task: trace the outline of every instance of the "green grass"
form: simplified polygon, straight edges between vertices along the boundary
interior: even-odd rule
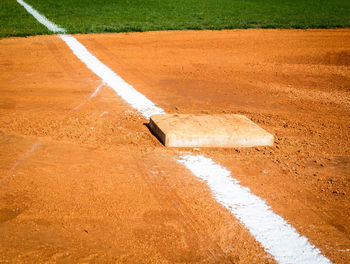
[[[14,0],[0,0],[0,37],[19,36],[24,36],[40,34],[50,34],[50,32],[33,17],[27,13],[27,11]]]
[[[27,0],[27,2],[53,22],[67,29],[69,33],[125,32],[159,30],[208,29],[259,28],[323,28],[350,27],[350,0],[344,0],[206,0],[93,0]],[[15,36],[22,36],[48,33],[44,26],[40,26],[15,0],[0,0],[0,37]]]

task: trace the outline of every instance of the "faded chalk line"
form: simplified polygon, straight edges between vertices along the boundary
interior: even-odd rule
[[[72,109],[71,111],[76,111],[77,110],[87,102],[85,101],[81,103]]]
[[[94,98],[99,92],[101,89],[105,84],[103,81],[95,90],[90,96],[90,98]]]
[[[10,177],[13,172],[24,160],[28,158],[28,156],[42,143],[38,142],[37,142],[19,159],[17,161],[14,165],[2,179],[0,180],[0,184],[4,181],[9,177]],[[12,176],[14,176],[13,174]]]
[[[75,111],[79,109],[81,106],[85,105],[88,101],[96,96],[104,85],[107,85],[103,82],[102,82],[89,97],[89,98],[78,105],[79,106],[74,107],[71,111]]]
[[[107,111],[102,112],[99,116],[100,117],[105,116],[103,115],[110,113]]]
[[[244,224],[255,238],[276,260],[279,263],[302,263],[309,264],[313,263],[322,264],[331,263],[328,259],[321,254],[319,249],[315,248],[304,236],[300,236],[297,231],[278,215],[274,213],[270,207],[259,197],[251,193],[249,189],[240,185],[238,181],[232,178],[230,171],[222,167],[211,159],[205,157],[200,155],[188,155],[181,156],[179,162],[189,169],[194,175],[205,181],[211,189],[216,200],[224,206]],[[164,110],[158,107],[150,100],[136,90],[108,67],[100,61],[85,48],[77,39],[70,35],[60,35],[60,37],[69,47],[73,52],[88,68],[98,76],[107,84],[115,90],[117,94],[148,119],[151,115],[164,113]],[[30,13],[49,29],[55,32],[64,32],[65,30],[49,21],[30,6],[21,0],[17,0]]]

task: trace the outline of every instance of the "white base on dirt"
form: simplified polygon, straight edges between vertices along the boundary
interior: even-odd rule
[[[233,114],[199,115],[187,114],[160,114],[151,116],[149,126],[151,130],[156,136],[165,146],[170,147],[242,147],[265,146],[272,146],[274,141],[274,136],[263,129],[243,115]]]

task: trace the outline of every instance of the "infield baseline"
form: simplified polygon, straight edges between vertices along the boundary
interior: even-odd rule
[[[232,177],[230,171],[215,162],[211,159],[200,155],[188,155],[179,157],[178,161],[191,171],[195,176],[205,181],[208,185],[213,193],[214,198],[240,220],[255,238],[275,259],[279,263],[318,263],[322,264],[331,263],[327,258],[320,253],[320,250],[310,243],[306,237],[299,235],[295,228],[290,225],[281,217],[273,212],[269,206],[259,197],[251,193],[250,189],[240,185],[238,181]],[[59,36],[81,61],[104,82],[114,89],[119,96],[142,114],[147,120],[151,115],[164,113],[164,110],[158,107],[151,101],[126,82],[112,70],[100,61],[93,55],[73,36],[64,34]],[[48,20],[48,19],[22,0],[16,0],[21,5],[42,24],[55,33],[65,33],[66,30]]]

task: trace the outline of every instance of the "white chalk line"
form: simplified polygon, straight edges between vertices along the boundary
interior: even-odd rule
[[[89,98],[81,103],[77,106],[72,109],[72,111],[76,111],[77,110],[82,106],[86,104],[89,100],[93,98],[99,93],[101,89],[105,84],[103,81],[94,91],[89,97]]]
[[[50,21],[44,16],[38,12],[31,6],[29,5],[25,2],[21,0],[17,0],[18,3],[24,7],[27,11],[29,13],[35,17],[38,21],[39,22],[45,26],[51,31],[55,32],[56,33],[64,33],[67,31]]]
[[[151,101],[142,94],[135,90],[132,86],[127,83],[119,76],[108,67],[100,61],[93,55],[74,37],[70,35],[60,35],[60,37],[68,46],[73,52],[88,68],[98,76],[116,92],[122,99],[128,103],[134,108],[139,111],[142,115],[148,119],[155,114],[160,114],[164,113],[164,110],[158,107]]]
[[[213,193],[216,200],[224,206],[231,212],[245,225],[255,238],[276,260],[279,263],[321,263],[332,263],[320,253],[319,249],[315,248],[304,236],[300,236],[297,231],[282,218],[273,212],[262,199],[251,193],[249,189],[238,184],[238,181],[231,177],[231,173],[226,169],[217,164],[212,160],[203,156],[188,155],[181,156],[179,162],[183,163],[194,175],[206,181]],[[90,53],[77,39],[70,35],[60,35],[60,37],[69,47],[78,58],[92,71],[111,87],[115,90],[118,95],[148,119],[151,115],[165,113],[164,110],[158,107],[151,101],[128,84],[119,76]],[[47,25],[54,25],[58,28],[58,26],[49,21],[30,6],[26,4],[32,10],[41,18],[45,18],[44,22],[39,21],[50,29]],[[22,0],[16,0],[22,2]]]
[[[60,37],[80,60],[94,73],[98,76],[108,85],[124,100],[141,113],[145,117],[148,119],[155,114],[161,114],[165,112],[160,108],[142,94],[137,91],[130,85],[108,67],[100,61],[93,55],[74,37],[70,35],[60,35]],[[48,19],[22,0],[16,0],[20,4],[42,24],[55,33],[65,33],[66,30],[48,20]]]
[[[180,157],[179,162],[183,164],[195,175],[206,182],[212,191],[215,199],[225,207],[243,223],[253,235],[271,255],[275,258],[278,263],[294,263],[305,264],[316,263],[321,264],[331,262],[321,254],[320,250],[316,248],[308,242],[307,238],[298,234],[298,232],[281,217],[273,212],[269,206],[260,198],[252,193],[249,188],[244,187],[239,184],[239,181],[233,178],[230,171],[216,163],[212,159],[199,155],[185,155]]]
[[[39,142],[37,142],[19,159],[17,161],[8,172],[0,181],[0,184],[4,182],[7,178],[11,176],[11,173],[13,177],[14,175],[12,173],[24,160],[28,158],[28,157],[37,147],[41,145],[41,143]]]

